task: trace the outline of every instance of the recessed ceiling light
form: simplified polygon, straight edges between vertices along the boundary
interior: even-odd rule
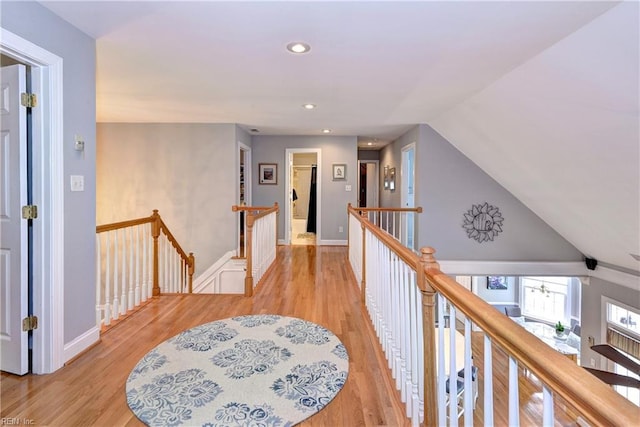
[[[286,45],[287,50],[293,53],[298,54],[307,53],[310,49],[310,45],[307,44],[302,42],[292,42]]]
[[[372,146],[373,144],[373,142],[368,142],[367,144],[368,146]]]
[[[322,132],[326,134],[329,133],[331,133],[331,130],[329,129],[323,129]]]
[[[305,103],[307,104],[303,104],[303,108],[310,110],[316,108],[316,105],[311,103]]]

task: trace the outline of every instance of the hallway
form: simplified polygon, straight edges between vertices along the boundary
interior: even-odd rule
[[[193,326],[238,315],[270,313],[306,319],[328,328],[339,337],[348,350],[350,369],[345,387],[329,405],[317,414],[303,422],[301,426],[409,426],[409,421],[404,414],[404,408],[366,311],[360,300],[360,291],[353,278],[347,259],[347,246],[279,246],[275,267],[265,282],[257,288],[254,296],[201,294],[191,295],[164,295],[153,299],[128,318],[117,323],[103,333],[100,342],[63,368],[53,374],[41,376],[29,375],[22,377],[2,373],[0,384],[2,418],[33,420],[32,426],[138,426],[143,425],[127,407],[125,392],[125,382],[130,372],[142,356],[163,341]],[[542,397],[540,382],[533,376],[521,374],[519,379],[520,397],[520,422],[522,426],[541,425]],[[495,425],[508,425],[506,391],[508,387],[506,354],[497,349],[493,354],[495,395],[494,400]],[[481,367],[479,375],[480,396],[474,418],[475,425],[482,425],[483,337],[481,333],[473,333],[474,362]],[[560,401],[555,404],[556,426],[576,425]]]

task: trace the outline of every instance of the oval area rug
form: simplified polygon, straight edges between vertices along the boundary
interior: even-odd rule
[[[186,330],[155,347],[141,359],[129,375],[126,384],[127,403],[135,415],[144,423],[151,426],[290,426],[298,423],[324,408],[342,388],[348,375],[348,354],[343,344],[331,331],[317,324],[301,319],[276,315],[249,315],[215,321]]]

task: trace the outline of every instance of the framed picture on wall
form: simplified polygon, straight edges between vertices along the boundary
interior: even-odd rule
[[[333,181],[344,180],[346,180],[346,164],[333,164],[332,167],[332,177]]]
[[[507,283],[507,277],[505,276],[488,276],[487,279],[487,289],[496,290],[505,290],[508,288]]]
[[[259,184],[276,185],[277,183],[277,163],[259,163]]]

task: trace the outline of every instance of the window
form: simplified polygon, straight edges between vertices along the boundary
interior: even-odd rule
[[[523,314],[525,316],[553,323],[560,321],[567,324],[570,317],[569,290],[569,283],[572,278],[564,277],[522,277],[521,282]]]
[[[632,308],[620,303],[609,300],[606,304],[607,328],[607,343],[613,346],[635,362],[640,363],[640,310]],[[614,389],[619,393],[635,404],[640,406],[640,390],[636,388],[620,386],[614,386]],[[639,379],[639,377],[625,368],[617,364],[613,363],[613,370],[615,373]]]

